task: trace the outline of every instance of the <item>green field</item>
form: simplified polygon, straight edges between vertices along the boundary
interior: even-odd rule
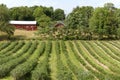
[[[0,42],[0,80],[120,80],[120,41],[37,41],[33,40],[35,41],[20,41],[8,42],[10,41],[4,42]]]

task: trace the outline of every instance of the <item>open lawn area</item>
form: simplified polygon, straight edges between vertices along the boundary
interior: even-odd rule
[[[35,37],[34,33],[37,31],[30,31],[24,30],[16,29],[14,33],[14,36],[22,36],[27,38],[31,38]]]
[[[30,31],[24,30],[16,29],[13,36],[12,37],[16,39],[31,39],[36,37],[34,33],[37,31]],[[8,40],[8,35],[6,33],[2,32],[0,32],[0,41],[7,40]]]

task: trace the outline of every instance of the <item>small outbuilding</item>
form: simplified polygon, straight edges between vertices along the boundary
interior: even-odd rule
[[[36,22],[37,23],[36,21],[10,21],[9,23],[12,25],[14,25],[16,29],[24,29],[30,31],[37,30]]]
[[[59,28],[61,28],[65,26],[65,24],[61,21],[57,21],[55,25],[54,26],[54,27]]]

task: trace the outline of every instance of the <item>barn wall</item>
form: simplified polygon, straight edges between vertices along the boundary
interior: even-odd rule
[[[24,29],[29,31],[36,30],[37,30],[37,26],[35,25],[16,25],[18,24],[14,25],[17,29]]]

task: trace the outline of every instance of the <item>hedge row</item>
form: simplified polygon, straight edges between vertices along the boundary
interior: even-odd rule
[[[10,42],[5,42],[7,43],[3,43],[0,47],[0,51],[7,47],[12,43]]]
[[[33,53],[32,56],[27,59],[27,61],[19,65],[14,69],[11,71],[11,76],[16,80],[18,80],[28,73],[34,68],[37,63],[39,57],[44,51],[45,46],[45,42],[42,42],[41,45],[37,46],[39,47],[34,47],[34,48],[31,52]],[[34,45],[36,45],[38,44],[34,42]],[[26,58],[27,58],[27,57],[26,56]]]
[[[25,44],[25,42],[24,41],[20,41],[20,43],[19,41],[17,45],[14,45],[16,46],[12,48],[14,49],[12,49],[8,52],[3,55],[0,56],[1,58],[2,56],[2,58],[10,55],[14,55],[14,53],[15,53],[21,49]]]
[[[106,59],[103,58],[106,57],[107,58],[108,57],[101,54],[101,51],[99,51],[99,49],[96,47],[96,45],[93,45],[93,43],[90,42],[83,42],[86,43],[86,45],[94,51],[94,52],[91,52],[92,55],[98,60],[99,60],[99,62],[100,62],[105,65],[112,71],[110,72],[108,70],[106,70],[107,71],[107,75],[105,75],[107,78],[115,79],[111,77],[115,77],[116,76],[116,79],[115,80],[119,79],[120,77],[119,75],[113,73],[116,73],[116,67],[111,64],[109,61],[106,61]],[[89,50],[90,51],[90,49]],[[104,56],[104,57],[103,57]],[[118,69],[117,69],[118,70]],[[117,71],[118,72],[118,71]]]
[[[81,60],[82,58],[81,62],[82,60],[81,65],[82,63],[84,67],[89,71],[97,78],[101,80],[104,80],[105,79],[104,75],[99,72],[95,70],[93,70],[93,69],[90,65],[90,64],[87,59],[87,58],[82,57]],[[82,56],[84,55],[82,54],[86,54],[82,51],[84,50],[81,50],[80,46],[75,40],[74,42],[76,47],[81,57]],[[83,64],[84,61],[85,64]],[[88,63],[87,64],[87,62],[88,62]]]
[[[17,40],[16,42],[12,42],[8,47],[0,51],[0,55],[3,55],[12,50],[18,43]]]
[[[17,53],[14,53],[14,55],[12,55],[0,58],[0,65],[7,62],[8,61],[9,61],[18,57],[22,55],[28,50],[32,43],[30,42],[28,43],[26,43],[25,46],[23,46],[20,50],[19,49]]]
[[[65,56],[67,60],[67,63],[69,67],[75,75],[77,78],[77,79],[82,80],[94,80],[95,78],[91,72],[83,69],[84,68],[79,67],[79,68],[71,62],[71,58],[70,60],[69,55],[72,53],[70,52],[74,53],[73,46],[69,41],[68,43],[68,47],[69,45],[71,50],[68,51],[66,50],[65,54],[66,52]],[[64,45],[65,45],[65,44],[64,43]],[[68,55],[68,53],[69,53],[69,54]]]
[[[97,53],[100,53],[98,55],[104,59],[104,60],[108,62],[107,63],[108,65],[107,65],[111,71],[113,71],[115,73],[119,74],[120,72],[120,68],[119,70],[120,67],[119,62],[118,62],[114,59],[111,57],[110,58],[110,54],[108,54],[105,50],[101,49],[103,48],[101,42],[100,44],[96,42],[95,41],[95,45],[99,48],[98,49]],[[94,45],[93,44],[93,46],[94,46]],[[109,63],[110,64],[108,64],[108,63]]]
[[[7,62],[1,65],[0,66],[0,77],[3,77],[7,75],[8,74],[10,74],[8,73],[18,65],[23,62],[26,61],[26,60],[33,52],[36,48],[36,44],[32,44],[28,51],[25,53],[23,53],[23,55],[14,59]],[[30,43],[31,45],[31,42]]]
[[[46,44],[45,53],[44,54],[45,56],[43,60],[39,62],[39,63],[36,68],[32,71],[31,75],[32,75],[31,79],[34,80],[50,80],[49,73],[50,73],[49,70],[48,61],[49,63],[49,56],[51,52],[52,44],[53,43],[49,42]]]
[[[62,47],[60,43],[57,41],[56,44],[56,48],[55,48],[57,56],[57,71],[58,69],[57,74],[57,79],[60,80],[73,80],[73,75],[71,71],[64,65],[61,59],[62,56],[60,55],[65,53],[61,53],[64,51],[60,48]],[[64,60],[63,59],[63,61],[64,61]]]

